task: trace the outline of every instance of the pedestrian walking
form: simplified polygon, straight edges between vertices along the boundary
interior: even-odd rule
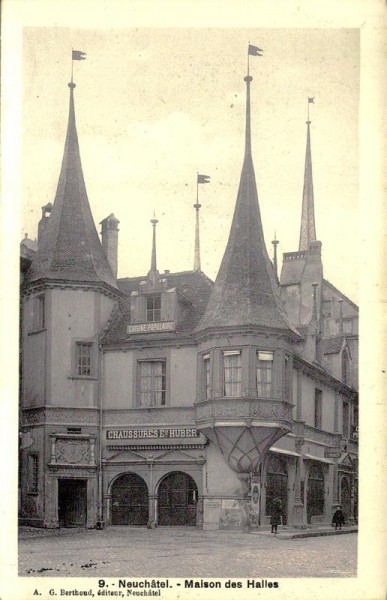
[[[277,534],[277,528],[280,523],[281,525],[282,513],[283,511],[281,499],[277,498],[275,498],[272,503],[272,509],[270,521],[271,527],[271,533]]]
[[[332,518],[332,526],[335,525],[335,529],[336,531],[339,527],[340,531],[345,522],[345,518],[344,514],[342,510],[342,506],[338,505],[336,510]]]

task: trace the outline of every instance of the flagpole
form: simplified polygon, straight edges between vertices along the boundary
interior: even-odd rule
[[[308,114],[308,118],[307,119],[309,123],[309,106],[310,102],[309,101],[309,96],[307,101],[308,105],[308,112],[307,110]]]
[[[249,76],[249,50],[250,42],[248,42],[248,46],[247,61],[247,76]]]
[[[198,170],[197,172],[197,201],[196,199],[197,204],[199,203],[198,196],[198,188],[199,190],[198,183]]]
[[[73,47],[72,49],[72,53],[71,57],[72,55],[71,62],[71,83],[73,83]]]

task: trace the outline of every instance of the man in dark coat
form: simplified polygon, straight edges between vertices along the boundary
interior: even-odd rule
[[[342,510],[342,506],[340,505],[339,504],[332,518],[332,526],[335,525],[335,529],[336,531],[338,527],[341,531],[341,529],[345,522],[345,518],[344,514]]]
[[[270,521],[271,527],[271,533],[277,534],[277,528],[280,523],[281,525],[282,509],[282,502],[279,498],[275,498],[273,501],[272,506],[272,512]]]

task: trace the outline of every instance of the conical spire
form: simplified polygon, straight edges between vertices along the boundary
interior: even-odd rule
[[[156,241],[156,226],[158,222],[159,221],[155,218],[155,212],[153,217],[150,221],[152,225],[153,229],[152,240],[151,264],[151,268],[149,272],[150,274],[153,273],[157,273],[158,275],[157,266],[157,262]]]
[[[61,170],[56,194],[51,214],[37,252],[28,274],[28,281],[35,281],[43,278],[70,281],[86,281],[107,284],[117,288],[117,283],[102,249],[92,216],[88,199],[83,175],[75,120],[74,99],[74,93],[75,84],[72,82],[68,84],[70,88],[70,96],[69,115],[67,133]]]
[[[308,118],[307,125],[307,138],[305,162],[304,178],[303,197],[300,235],[299,248],[300,251],[304,251],[309,250],[309,243],[316,240],[316,235],[314,211],[314,198],[313,187],[312,164],[311,153],[310,130],[310,125],[311,121]]]
[[[236,204],[228,242],[218,274],[204,315],[197,328],[199,330],[214,327],[251,325],[255,326],[291,330],[296,333],[289,321],[282,306],[272,264],[267,253],[263,233],[254,170],[251,153],[250,100],[250,84],[253,78],[248,75],[245,79],[247,87],[245,153]]]

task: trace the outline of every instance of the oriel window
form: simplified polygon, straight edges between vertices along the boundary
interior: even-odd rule
[[[163,406],[166,404],[166,364],[164,360],[156,361],[139,361],[139,390],[138,399],[139,405],[144,407]]]
[[[264,397],[266,398],[272,396],[272,386],[273,364],[273,352],[265,351],[257,351],[256,375],[257,389],[257,393],[258,397]]]
[[[238,349],[237,351],[223,351],[223,378],[224,388],[223,392],[225,397],[237,397],[241,395],[241,353]]]
[[[161,295],[156,295],[152,296],[148,296],[146,299],[146,318],[147,322],[157,322],[161,320]]]
[[[83,377],[92,377],[92,343],[87,343],[81,342],[76,344],[76,375]]]

